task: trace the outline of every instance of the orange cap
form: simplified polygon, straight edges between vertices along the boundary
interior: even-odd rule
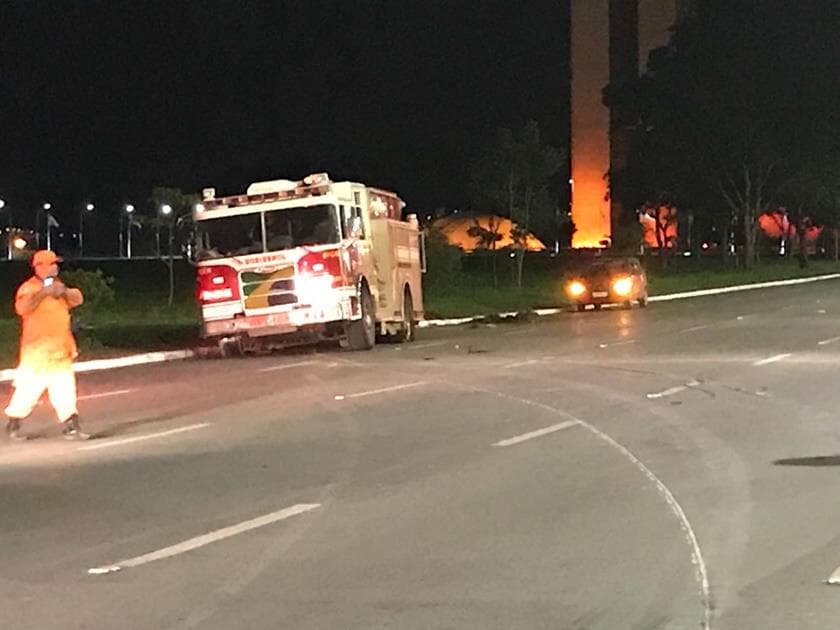
[[[56,255],[53,251],[47,250],[40,250],[35,252],[31,260],[32,267],[35,267],[40,265],[44,266],[62,262],[62,258]]]

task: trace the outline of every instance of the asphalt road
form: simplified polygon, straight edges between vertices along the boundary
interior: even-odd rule
[[[562,315],[533,322],[424,330],[414,345],[382,345],[367,354],[324,349],[247,359],[188,361],[81,375],[83,422],[98,438],[82,444],[63,442],[45,407],[24,426],[32,439],[21,445],[0,441],[0,628],[44,629],[506,628],[620,629],[631,628],[827,629],[840,626],[840,589],[824,583],[840,563],[840,282],[821,283],[657,304],[646,310],[613,310]]]

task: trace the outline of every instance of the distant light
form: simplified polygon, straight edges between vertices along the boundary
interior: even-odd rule
[[[205,211],[205,207],[204,204],[200,203],[196,203],[198,204],[195,204],[195,211],[200,213]]]
[[[86,210],[89,211],[93,211],[95,206],[94,205],[93,203],[88,203],[86,206]]]
[[[134,212],[135,208],[134,205],[130,204],[125,205],[125,209],[126,213],[130,214]]]
[[[5,201],[1,199],[0,200],[0,209],[2,209],[5,205]]]
[[[48,211],[49,210],[52,208],[51,203],[48,202],[43,204],[43,209]]]
[[[172,212],[172,207],[168,204],[164,204],[161,208],[161,213],[164,215],[170,215]]]
[[[692,256],[692,252],[690,251],[685,251],[683,254],[684,257],[690,257]]]
[[[13,242],[14,247],[19,250],[20,250],[24,249],[27,245],[27,241],[25,239],[18,237]]]

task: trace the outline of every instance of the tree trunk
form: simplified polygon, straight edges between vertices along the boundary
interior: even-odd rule
[[[491,248],[491,260],[493,283],[494,289],[498,288],[497,262],[497,249],[494,241]]]
[[[834,262],[840,262],[840,228],[834,226],[833,230],[834,246]]]
[[[723,226],[721,242],[721,246],[724,264],[724,267],[728,266],[726,263],[729,257],[730,253],[730,224],[731,222],[727,216],[727,219],[723,222]]]
[[[518,288],[522,289],[523,274],[524,270],[525,248],[521,247],[518,251],[517,256],[517,284]]]
[[[757,229],[755,214],[751,207],[744,207],[742,215],[743,220],[744,242],[744,265],[745,269],[749,269],[753,267],[756,261],[756,251]]]
[[[805,269],[808,265],[808,256],[806,236],[807,228],[805,221],[803,221],[801,211],[797,219],[796,229],[797,243],[797,258],[800,269]]]
[[[173,251],[173,240],[172,231],[170,227],[168,243],[168,256],[169,278],[169,287],[168,306],[172,307],[174,300],[174,274]]]

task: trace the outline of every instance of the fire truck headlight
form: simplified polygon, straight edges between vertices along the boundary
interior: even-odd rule
[[[299,277],[296,283],[296,291],[298,295],[298,299],[300,304],[318,305],[330,300],[332,296],[332,286],[333,278],[329,275],[304,275]]]

